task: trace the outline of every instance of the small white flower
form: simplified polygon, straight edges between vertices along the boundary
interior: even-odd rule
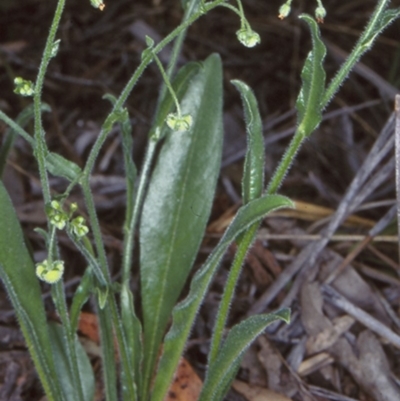
[[[168,125],[172,130],[177,131],[185,131],[189,130],[192,124],[192,119],[191,115],[188,114],[184,115],[179,115],[175,113],[169,113],[166,119],[167,126]]]
[[[38,278],[47,283],[53,284],[59,281],[62,277],[64,270],[64,261],[61,260],[53,261],[50,267],[47,259],[46,259],[40,263],[36,264],[36,274]]]

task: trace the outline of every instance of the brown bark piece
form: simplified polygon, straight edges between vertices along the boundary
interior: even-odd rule
[[[187,360],[182,357],[177,369],[173,382],[164,400],[165,401],[196,401],[199,397],[201,391],[202,385],[202,381]]]
[[[311,335],[307,341],[306,347],[308,354],[312,355],[313,354],[318,353],[329,348],[338,340],[340,336],[348,331],[355,321],[355,319],[347,315],[340,317],[336,318],[333,322],[333,326],[328,327],[316,335]]]
[[[261,387],[252,385],[248,385],[247,383],[241,381],[235,380],[232,385],[235,391],[236,391],[243,396],[249,401],[291,401],[291,399],[283,395],[271,390]]]
[[[248,373],[246,374],[247,382],[252,385],[260,386],[264,386],[267,381],[267,376],[263,361],[260,357],[260,353],[257,351],[255,346],[251,346],[246,352],[241,362],[241,368],[246,370]]]
[[[277,277],[282,272],[282,268],[279,264],[274,255],[269,249],[263,246],[261,241],[256,241],[254,245],[251,250],[257,257],[264,266],[267,267],[274,277]]]
[[[81,312],[79,317],[78,330],[98,345],[100,342],[100,336],[98,324],[97,315],[90,313],[85,312]]]

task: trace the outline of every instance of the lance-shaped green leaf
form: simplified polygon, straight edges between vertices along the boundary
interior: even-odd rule
[[[64,332],[59,324],[51,323],[49,327],[50,336],[55,363],[55,367],[57,374],[56,378],[59,382],[68,401],[76,401],[75,394],[75,388],[80,385],[83,390],[83,396],[85,401],[93,401],[95,384],[94,375],[88,356],[76,336],[75,343],[79,374],[79,376],[81,383],[75,383],[69,369],[67,350],[65,344]]]
[[[283,309],[275,313],[253,316],[233,327],[230,331],[220,351],[216,360],[208,368],[199,401],[210,401],[208,400],[218,401],[222,400],[225,394],[236,375],[237,368],[245,352],[256,338],[262,333],[269,324],[279,319],[288,323],[290,319],[290,313],[289,309]]]
[[[79,316],[83,306],[88,300],[90,295],[94,290],[94,285],[93,272],[91,267],[87,267],[78,287],[77,288],[73,297],[69,315],[70,313],[71,331],[75,332],[77,329],[79,320]]]
[[[2,176],[8,154],[13,145],[18,133],[16,130],[10,127],[7,131],[2,144],[0,151],[0,177]],[[24,109],[18,116],[15,121],[15,122],[19,127],[24,128],[29,122],[33,117],[34,112],[32,103]],[[51,110],[50,106],[44,103],[43,102],[41,106],[41,111],[46,112],[52,111]],[[33,144],[33,137],[32,142]]]
[[[60,388],[55,370],[47,323],[38,280],[35,274],[35,267],[24,242],[23,235],[14,208],[1,180],[0,183],[0,221],[2,229],[0,231],[0,276],[13,305],[16,315],[44,389],[49,400],[54,401],[65,400]]]
[[[308,25],[310,29],[312,40],[312,49],[309,53],[306,60],[301,74],[302,82],[302,86],[296,102],[296,106],[298,114],[298,131],[305,137],[309,136],[315,130],[322,120],[322,101],[325,89],[325,79],[326,75],[322,64],[326,54],[326,49],[321,39],[320,33],[318,25],[314,19],[308,15],[303,14],[299,17],[304,20]]]
[[[100,337],[102,356],[102,360],[104,365],[103,376],[105,400],[118,400],[117,391],[117,373],[115,363],[115,349],[113,345],[115,345],[115,339],[112,324],[110,305],[108,304],[101,306],[98,297],[97,300],[97,308],[98,322],[100,330]]]
[[[191,81],[186,93],[181,100],[182,113],[191,115],[193,120],[191,128],[184,132],[171,132],[167,137],[159,155],[150,183],[141,218],[140,233],[140,245],[141,287],[144,328],[144,392],[148,391],[161,341],[173,308],[185,283],[198,251],[209,216],[220,166],[223,133],[222,124],[222,70],[219,55],[212,55],[203,63],[198,73]]]
[[[151,400],[154,401],[162,401],[171,383],[172,378],[178,364],[179,359],[182,354],[188,337],[196,315],[207,292],[212,279],[217,269],[223,254],[238,235],[269,213],[280,208],[286,207],[290,208],[294,207],[293,202],[285,197],[277,195],[265,195],[240,208],[236,216],[226,231],[224,235],[203,266],[194,276],[191,283],[188,296],[173,309],[173,323],[165,339],[164,346],[164,350],[160,361],[154,385],[154,389]]]
[[[400,17],[400,8],[394,9],[387,9],[389,1],[387,0],[379,0],[374,11],[371,15],[370,19],[363,32],[353,49],[337,73],[331,81],[324,95],[322,103],[324,108],[328,105],[363,54],[371,48],[374,41],[382,32],[386,28],[398,18]]]
[[[378,22],[376,27],[374,31],[369,32],[364,36],[363,35],[360,39],[361,44],[369,49],[372,46],[373,42],[382,32],[385,29],[398,18],[400,17],[400,7],[395,9],[387,9],[382,15]]]
[[[59,177],[63,177],[70,181],[70,182],[78,180],[82,172],[79,166],[75,163],[54,152],[49,152],[46,157],[46,167],[49,172],[55,176]]]
[[[265,157],[264,144],[262,132],[262,123],[258,107],[257,101],[253,92],[246,84],[238,80],[233,80],[232,82],[241,94],[244,112],[247,135],[248,140],[247,145],[247,151],[244,165],[244,169],[242,183],[242,200],[244,205],[250,201],[260,197],[263,191],[264,179],[264,167]]]
[[[133,296],[128,283],[122,284],[121,297],[121,318],[128,349],[130,360],[130,365],[134,367],[134,372],[133,376],[138,386],[141,385],[141,380],[142,348],[143,344],[142,339],[142,329],[140,321],[137,317],[136,314],[133,302]],[[127,386],[125,381],[131,379],[125,375],[121,379],[123,392]],[[123,400],[131,401],[129,392],[124,392],[123,395]],[[137,392],[140,394],[140,386]]]
[[[242,183],[242,195],[243,203],[246,204],[250,201],[258,198],[263,194],[264,178],[264,163],[265,159],[264,144],[262,132],[262,124],[257,102],[253,92],[247,85],[240,81],[236,80],[232,82],[240,92],[242,99],[248,140]],[[208,361],[209,364],[217,358],[226,323],[228,316],[237,281],[239,277],[244,260],[249,248],[255,237],[259,223],[257,222],[237,239],[238,245],[234,261],[230,270],[218,310],[213,331]]]

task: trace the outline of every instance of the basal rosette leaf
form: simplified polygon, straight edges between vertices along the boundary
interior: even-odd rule
[[[188,296],[173,309],[173,323],[165,338],[163,354],[160,360],[153,388],[152,401],[162,401],[168,389],[188,337],[196,315],[205,296],[222,257],[228,247],[237,236],[269,213],[280,208],[286,207],[290,208],[294,207],[293,203],[287,198],[279,195],[266,195],[249,203],[241,208],[216,247],[200,270],[195,274],[192,280]]]
[[[93,370],[88,357],[84,349],[76,336],[75,343],[80,382],[82,383],[75,383],[69,370],[67,350],[65,344],[64,332],[61,326],[55,323],[51,323],[49,326],[49,330],[53,353],[54,353],[55,367],[57,374],[57,379],[61,385],[68,401],[75,401],[75,393],[74,388],[79,385],[82,385],[83,395],[85,401],[92,401],[94,395],[95,383]]]
[[[182,113],[192,115],[193,123],[189,130],[184,132],[169,132],[161,149],[149,186],[147,196],[144,203],[140,226],[140,254],[141,282],[144,335],[144,394],[148,391],[160,345],[174,306],[181,292],[198,251],[210,213],[221,161],[223,131],[222,124],[222,68],[219,56],[212,54],[200,67],[196,75],[192,77],[186,91],[180,101]],[[168,108],[163,105],[159,108],[161,113]]]
[[[1,180],[0,183],[0,221],[2,229],[0,231],[0,277],[10,298],[26,342],[48,399],[52,401],[65,401],[64,395],[61,391],[55,370],[49,335],[39,282],[35,274],[35,267],[25,244],[23,236],[14,208]]]
[[[282,320],[288,323],[290,319],[290,311],[286,308],[274,313],[252,316],[232,328],[229,333],[220,351],[216,360],[208,368],[199,401],[207,401],[209,400],[218,401],[222,400],[237,372],[237,368],[245,352],[256,338],[263,332],[268,325],[277,320]]]

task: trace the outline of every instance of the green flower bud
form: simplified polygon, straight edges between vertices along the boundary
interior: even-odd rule
[[[50,202],[50,204],[53,209],[56,210],[60,211],[62,210],[61,205],[59,202],[60,201],[54,200]]]
[[[260,38],[259,34],[249,28],[243,28],[236,32],[236,33],[238,40],[245,46],[250,48],[260,43]]]
[[[187,114],[188,115],[179,115],[175,113],[169,113],[166,119],[167,126],[168,125],[172,130],[177,131],[185,131],[189,130],[192,124],[192,119],[191,115]]]
[[[61,214],[56,214],[50,218],[50,223],[60,230],[64,229],[66,224],[66,220],[63,218]]]
[[[71,228],[73,232],[76,236],[80,238],[84,236],[89,232],[89,228],[87,227],[85,223],[85,219],[81,216],[78,216],[71,221]]]
[[[16,77],[14,80],[15,87],[14,89],[14,93],[21,95],[26,97],[33,96],[35,92],[33,82],[24,79],[20,77]]]
[[[47,212],[50,224],[55,226],[57,229],[61,230],[65,228],[66,223],[68,220],[68,215],[63,210],[60,203],[58,201],[54,200],[49,204],[51,205],[47,208]]]
[[[70,204],[70,212],[71,214],[75,212],[78,208],[78,206],[76,202],[74,202]]]

